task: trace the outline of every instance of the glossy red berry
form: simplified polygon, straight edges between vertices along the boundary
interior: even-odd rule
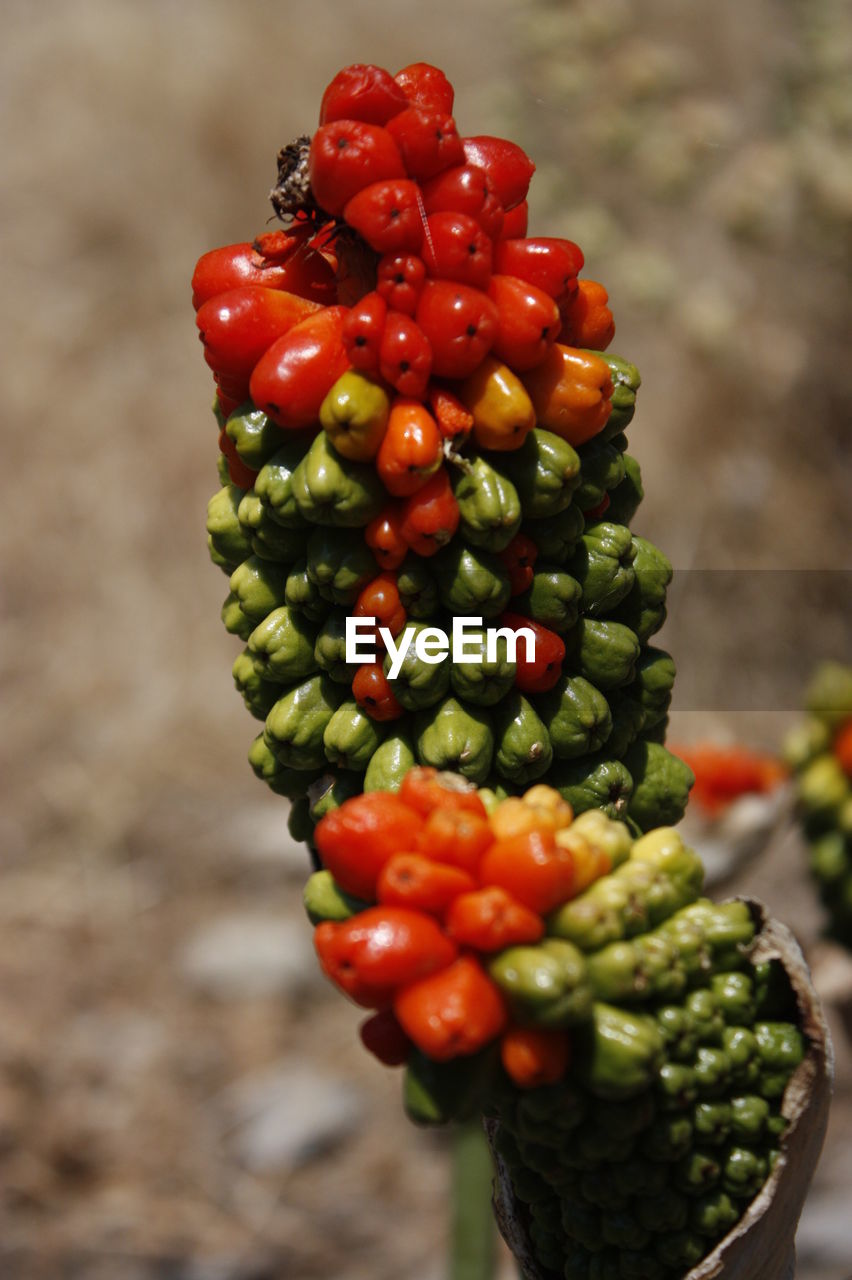
[[[375,182],[366,187],[345,204],[343,211],[344,220],[356,230],[373,249],[382,254],[415,252],[419,250],[423,233],[423,219],[417,185],[411,180],[402,178]]]
[[[466,378],[474,371],[491,348],[498,326],[497,308],[486,293],[465,285],[443,280],[429,280],[424,286],[416,313],[417,322],[431,344],[433,371],[437,377]]]
[[[424,396],[432,369],[433,357],[430,343],[423,330],[409,314],[388,310],[379,350],[379,371],[382,377],[393,386],[403,396],[420,399]]]
[[[532,619],[517,614],[505,613],[500,620],[500,626],[517,631],[525,628],[532,631],[535,639],[534,656],[530,655],[522,638],[519,642],[516,651],[517,662],[515,684],[522,692],[544,692],[552,688],[560,677],[566,650],[564,641],[555,633]]]
[[[349,361],[353,367],[363,372],[374,373],[379,369],[379,351],[387,313],[387,304],[378,292],[374,291],[363,296],[348,312],[343,322],[342,331],[343,344]]]
[[[477,166],[487,173],[492,189],[506,211],[510,210],[525,199],[536,166],[518,145],[508,140],[490,136],[478,136],[463,139],[464,153],[467,164]]]
[[[441,70],[428,63],[420,62],[404,67],[394,78],[411,103],[427,110],[440,112],[448,115],[453,113],[454,91],[452,85]]]
[[[444,211],[428,215],[422,251],[430,276],[460,282],[479,289],[486,289],[492,274],[492,242],[475,219],[464,213]]]
[[[353,64],[342,69],[333,79],[324,92],[320,112],[320,125],[343,119],[348,119],[382,125],[408,106],[408,100],[402,88],[385,69],[373,65]]]
[[[298,430],[315,424],[322,402],[333,384],[347,370],[348,362],[341,333],[347,310],[339,305],[322,309],[302,321],[273,343],[255,367],[250,382],[251,399],[261,409],[281,427]]]
[[[401,511],[400,533],[407,544],[418,556],[427,557],[433,555],[450,542],[458,527],[460,514],[446,468],[442,466],[418,491],[405,499]]]
[[[366,663],[360,667],[353,678],[352,693],[357,704],[371,719],[380,722],[396,719],[402,716],[404,712],[395,695],[380,663]]]
[[[504,213],[502,205],[492,189],[487,174],[480,168],[467,164],[448,169],[422,185],[422,195],[426,214],[448,210],[467,214],[475,219],[486,234],[492,239],[498,236],[502,227]]]
[[[346,204],[362,189],[381,180],[405,177],[400,153],[391,135],[383,127],[353,120],[340,120],[320,127],[313,136],[309,154],[309,173],[314,200],[328,213],[336,216],[342,213]]]
[[[528,227],[528,204],[526,199],[505,214],[502,228],[499,237],[499,240],[526,236]]]
[[[212,298],[201,306],[196,315],[196,321],[204,348],[204,358],[216,374],[232,379],[247,380],[261,357],[276,340],[308,316],[320,310],[320,304],[311,302],[285,291],[267,288],[261,285],[244,285]]]
[[[376,291],[386,302],[389,308],[410,315],[414,314],[426,276],[426,267],[421,257],[411,254],[387,254],[380,260],[377,269],[377,282]]]
[[[494,275],[488,289],[489,296],[497,307],[498,326],[493,343],[493,354],[516,371],[526,371],[542,363],[559,333],[561,325],[559,310],[554,300],[541,290],[513,276]]]
[[[313,252],[304,241],[310,230],[306,227],[263,234],[254,241],[220,247],[206,253],[199,259],[192,277],[193,305],[196,310],[208,300],[231,289],[244,285],[255,284],[288,291],[321,303],[330,304],[334,302],[334,273],[321,255]]]
[[[407,1062],[412,1050],[412,1044],[390,1009],[377,1012],[360,1025],[359,1034],[363,1044],[384,1066],[399,1066]]]
[[[388,125],[388,130],[398,145],[407,173],[412,177],[422,181],[433,177],[448,167],[463,164],[465,159],[463,145],[452,116],[432,112],[411,106],[396,116]]]
[[[518,533],[506,547],[498,553],[498,557],[509,575],[511,595],[514,597],[523,593],[531,586],[533,579],[533,567],[538,557],[538,546],[527,534]]]
[[[554,299],[561,299],[577,288],[577,275],[583,264],[583,255],[577,245],[566,239],[546,237],[500,240],[494,248],[495,271],[501,274],[517,277],[537,287]]]

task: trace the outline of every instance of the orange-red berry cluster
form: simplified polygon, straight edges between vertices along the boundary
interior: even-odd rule
[[[559,838],[572,822],[572,809],[549,787],[538,785],[521,797],[504,800],[488,814],[478,791],[430,768],[412,768],[398,793],[375,791],[350,799],[322,819],[314,832],[319,856],[341,890],[372,904],[346,921],[320,923],[314,940],[324,973],[357,1004],[378,1011],[361,1029],[365,1043],[385,1062],[405,1062],[412,1044],[436,1062],[476,1052],[499,1036],[504,1067],[518,1084],[559,1079],[567,1066],[569,1047],[566,1032],[511,1027],[504,998],[482,963],[488,956],[511,945],[537,942],[545,933],[544,917],[611,869],[608,855],[591,844]]]

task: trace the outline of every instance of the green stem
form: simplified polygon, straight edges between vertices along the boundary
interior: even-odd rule
[[[495,1269],[495,1248],[496,1232],[491,1203],[491,1191],[494,1172],[492,1161],[481,1120],[476,1119],[458,1127],[453,1136],[453,1167],[452,1186],[453,1208],[450,1268],[450,1280],[493,1280]]]

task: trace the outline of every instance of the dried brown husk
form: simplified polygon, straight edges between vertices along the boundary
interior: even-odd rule
[[[754,963],[778,958],[784,967],[797,1000],[800,1027],[809,1042],[809,1051],[790,1079],[782,1101],[782,1114],[790,1121],[781,1143],[781,1154],[770,1177],[736,1225],[701,1262],[687,1273],[685,1280],[792,1280],[795,1272],[795,1234],[801,1211],[823,1144],[827,1124],[833,1074],[833,1056],[828,1029],[802,952],[789,928],[771,918],[764,904],[744,898],[753,913],[757,932],[749,954]],[[486,1121],[486,1129],[494,1151],[497,1171],[494,1189],[494,1209],[500,1231],[518,1261],[525,1280],[551,1280],[537,1264],[528,1235],[523,1205],[516,1201],[506,1167],[494,1150],[497,1121]]]

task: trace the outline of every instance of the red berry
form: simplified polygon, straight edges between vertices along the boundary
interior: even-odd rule
[[[555,633],[534,620],[518,614],[506,613],[500,619],[500,627],[508,627],[515,631],[525,628],[533,632],[535,640],[533,659],[527,658],[527,647],[522,637],[519,641],[516,652],[517,662],[515,684],[522,692],[544,692],[552,688],[560,677],[566,650],[564,641]]]
[[[442,466],[418,491],[405,499],[401,509],[400,535],[418,556],[428,557],[436,553],[451,540],[458,527],[460,514],[446,468]]]
[[[221,293],[243,285],[256,284],[300,294],[313,300],[327,303],[334,300],[325,289],[321,297],[308,293],[300,286],[301,280],[295,280],[292,262],[297,250],[303,245],[307,229],[295,228],[288,232],[281,231],[263,234],[253,243],[243,243],[225,246],[207,252],[198,260],[192,278],[193,306],[196,311],[205,302]]]
[[[459,282],[481,289],[487,288],[492,271],[492,242],[473,217],[462,213],[443,211],[429,215],[423,242],[423,256],[431,276]]]
[[[212,298],[200,307],[196,315],[196,321],[204,348],[204,358],[214,371],[231,379],[248,380],[255,366],[272,343],[309,315],[320,311],[320,305],[285,291],[267,288],[261,285],[244,285]]]
[[[282,428],[299,429],[315,424],[321,403],[334,383],[349,366],[342,338],[342,329],[346,308],[339,306],[322,309],[301,322],[273,344],[257,364],[250,380],[251,399],[261,409]]]
[[[373,65],[353,64],[342,69],[333,79],[324,92],[320,112],[320,125],[343,119],[349,119],[380,125],[386,124],[389,119],[407,107],[408,100],[404,92],[387,70]]]
[[[363,372],[374,373],[378,371],[379,361],[379,350],[387,313],[387,305],[379,293],[374,291],[363,296],[349,311],[343,323],[342,335],[345,350],[351,365]]]
[[[507,239],[526,236],[528,226],[528,204],[526,199],[505,214],[503,225],[499,239]]]
[[[576,277],[583,264],[583,256],[577,245],[568,240],[548,237],[537,237],[526,239],[520,238],[498,242],[494,251],[495,270],[501,274],[517,277],[540,289],[554,299],[560,299],[577,288]]]
[[[413,106],[403,111],[389,123],[388,130],[398,145],[406,170],[411,177],[423,180],[433,177],[448,167],[463,164],[465,159],[462,142],[458,135],[455,123],[452,116],[430,112]]]
[[[422,329],[410,315],[395,311],[388,312],[379,350],[379,370],[382,377],[404,396],[419,399],[424,396],[430,375],[433,361],[431,346]]]
[[[512,597],[522,594],[531,586],[533,579],[533,567],[538,556],[538,546],[527,534],[519,533],[512,540],[505,549],[498,553],[498,557],[509,575],[511,593]]]
[[[411,1052],[412,1044],[393,1014],[392,1010],[388,1009],[375,1013],[359,1026],[359,1034],[363,1044],[384,1066],[399,1066],[407,1062]]]
[[[607,290],[600,283],[587,279],[578,280],[572,294],[563,295],[558,301],[565,343],[573,346],[598,351],[604,351],[614,336],[615,326],[612,312],[609,307]]]
[[[410,254],[387,254],[379,261],[377,272],[377,291],[391,309],[413,316],[426,276],[426,267],[421,258]]]
[[[480,136],[463,139],[464,153],[467,164],[477,166],[487,173],[493,190],[505,210],[510,210],[525,199],[535,166],[523,150],[513,142],[504,139],[488,136]]]
[[[381,568],[385,570],[394,570],[401,565],[408,552],[408,544],[402,535],[401,528],[403,516],[401,504],[391,503],[365,527],[364,538]]]
[[[403,709],[395,697],[381,663],[375,662],[361,665],[352,680],[352,694],[357,704],[371,719],[380,722],[396,719],[403,715]]]
[[[313,195],[318,204],[331,215],[340,215],[348,201],[366,186],[383,180],[404,177],[404,169],[399,151],[392,137],[385,128],[359,121],[341,120],[320,127],[312,139],[309,156],[309,171]]]
[[[468,164],[446,170],[422,185],[423,204],[427,214],[446,210],[465,213],[474,218],[489,237],[493,239],[498,236],[502,227],[504,213],[502,205],[492,189],[487,175],[481,168]]]
[[[513,276],[494,275],[488,289],[488,294],[497,307],[498,327],[493,344],[493,354],[518,372],[534,368],[544,360],[559,333],[561,324],[559,311],[554,300],[541,290]]]
[[[441,70],[427,63],[420,62],[404,67],[394,78],[396,83],[401,86],[409,101],[413,104],[428,110],[451,114],[454,100],[454,90],[448,79]]]
[[[427,400],[438,425],[442,437],[450,440],[468,435],[473,428],[474,420],[473,416],[457,396],[446,387],[433,382],[427,390]]]
[[[406,624],[407,616],[401,601],[396,583],[396,575],[389,573],[382,573],[364,587],[356,600],[353,610],[353,616],[367,618],[372,617],[376,619],[376,627],[372,638],[376,645],[384,646],[384,642],[379,633],[379,629],[384,627],[395,637],[402,631]],[[368,635],[365,628],[361,636]]]
[[[417,308],[416,320],[431,344],[434,372],[438,377],[466,378],[474,371],[491,348],[498,326],[497,308],[486,294],[463,284],[440,280],[426,282]]]
[[[402,178],[375,182],[363,189],[346,204],[343,213],[346,222],[362,235],[369,245],[379,253],[402,253],[419,250],[423,232],[423,221],[417,184],[410,180]]]

